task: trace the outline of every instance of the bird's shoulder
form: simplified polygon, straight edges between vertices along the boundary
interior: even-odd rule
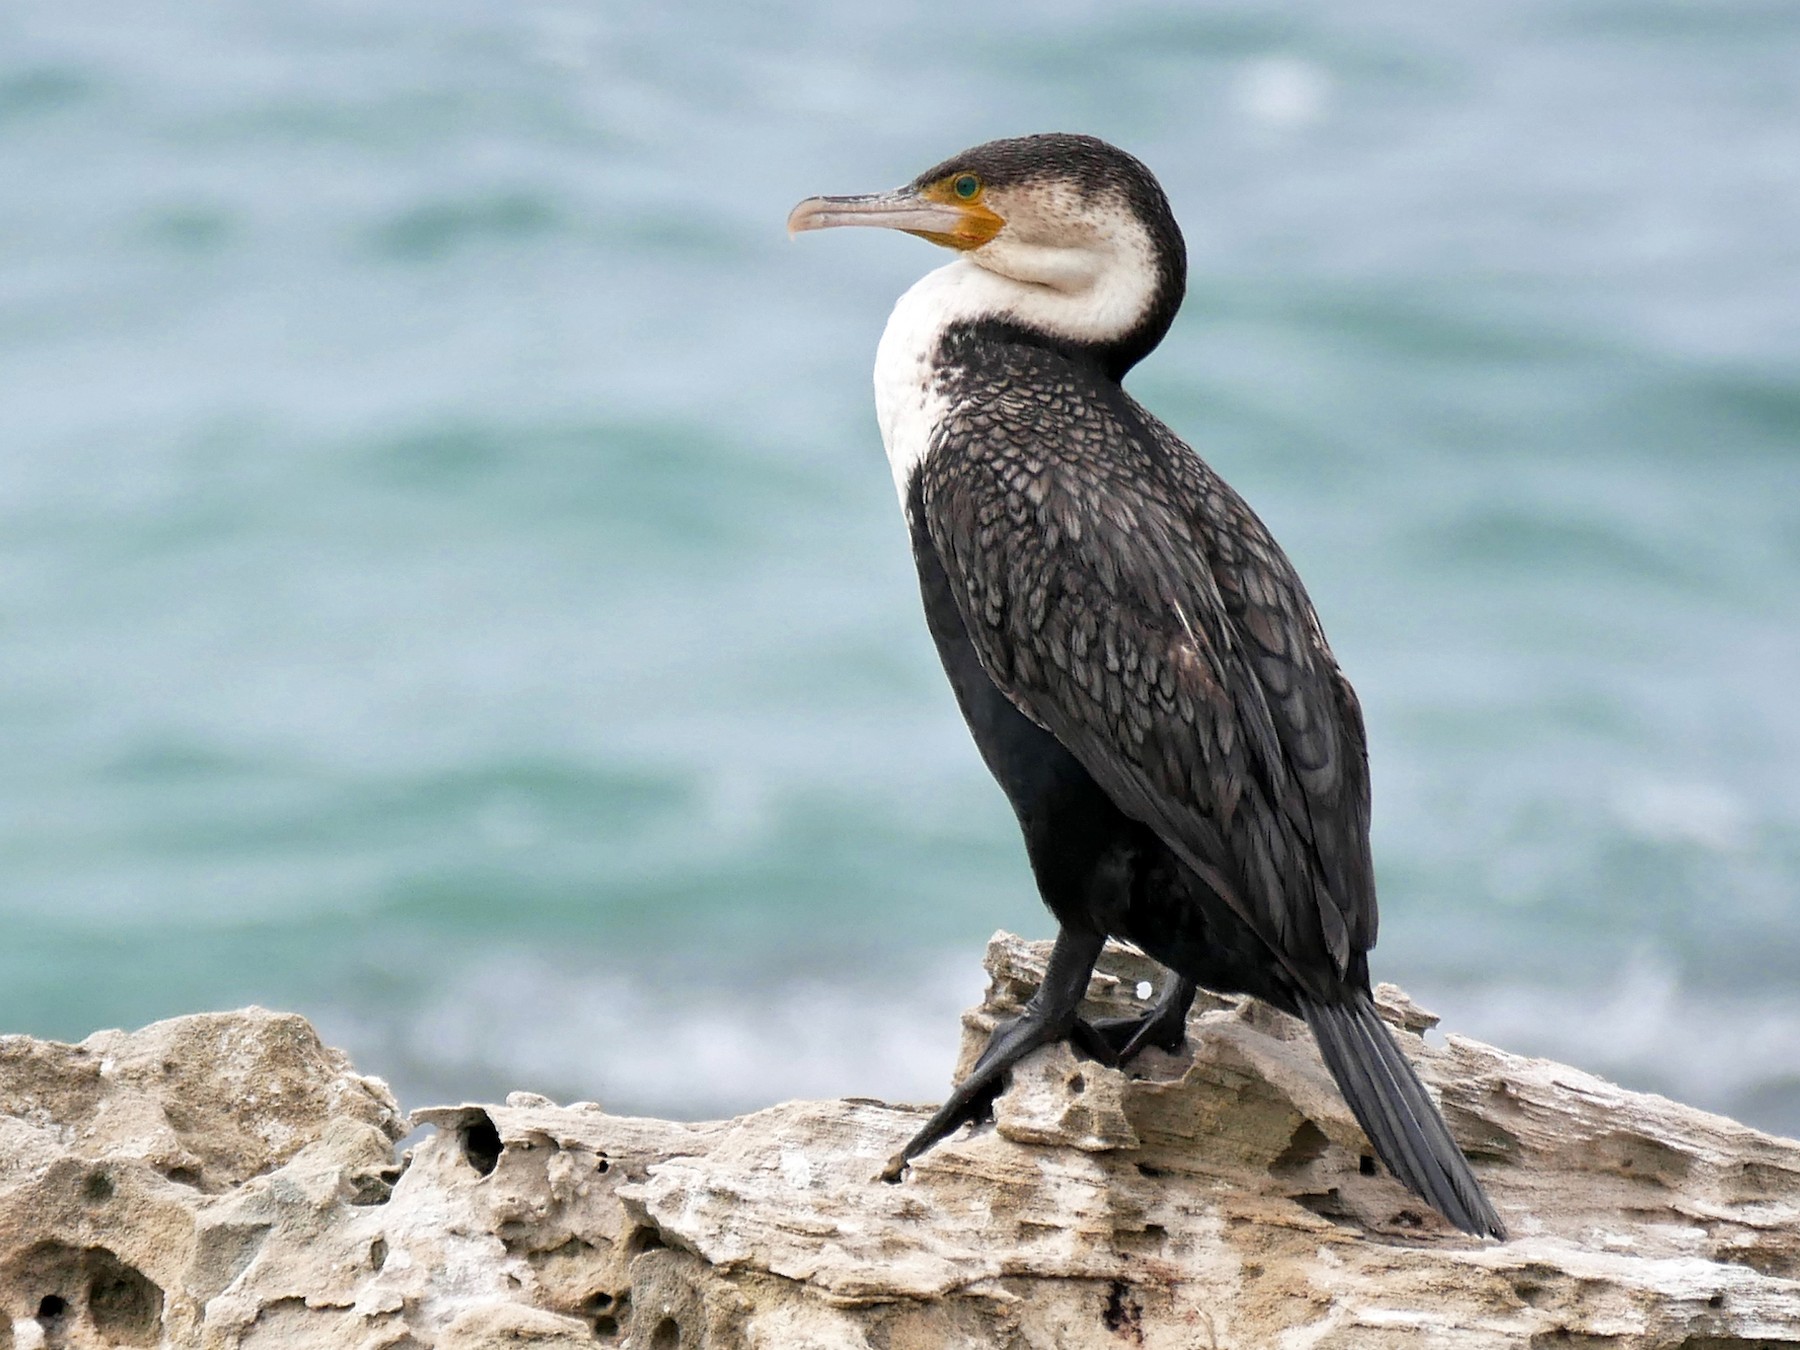
[[[1066,585],[1085,577],[1106,601],[1176,637],[1187,638],[1183,624],[1205,621],[1225,648],[1255,647],[1266,661],[1281,657],[1305,667],[1335,663],[1306,590],[1289,559],[1245,500],[1171,429],[1110,381],[1052,352],[1000,345],[985,352],[983,362],[956,365],[929,450],[919,467],[919,500],[937,522],[938,544],[970,553],[969,565],[1016,568],[1029,559],[1058,572]],[[1282,671],[1267,671],[1282,686]]]
[[[942,509],[976,513],[967,523],[982,528],[986,545],[1003,542],[992,530],[1004,518],[1024,529],[1041,526],[1046,544],[1088,541],[1096,553],[1108,542],[1132,533],[1140,550],[1167,542],[1189,556],[1196,542],[1184,495],[1187,486],[1170,450],[1181,445],[1159,422],[1153,431],[1143,423],[1150,416],[1117,385],[1081,363],[1027,343],[958,342],[952,334],[938,378],[944,402],[920,469],[922,495]],[[1016,542],[1031,543],[1026,532]]]

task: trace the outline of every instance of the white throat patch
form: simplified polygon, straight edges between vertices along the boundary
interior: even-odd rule
[[[895,486],[904,509],[912,475],[929,450],[935,430],[948,410],[948,396],[939,386],[934,365],[944,331],[961,322],[998,318],[1075,343],[1101,343],[1121,338],[1141,320],[1154,301],[1159,275],[1150,238],[1133,217],[1122,211],[1092,231],[1092,242],[1084,247],[1052,246],[1009,238],[1006,229],[981,250],[981,263],[967,255],[926,275],[898,299],[877,348],[874,376],[876,411]]]

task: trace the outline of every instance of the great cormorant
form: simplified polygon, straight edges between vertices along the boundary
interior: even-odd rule
[[[976,745],[1017,812],[1036,883],[1059,928],[1044,981],[1021,1016],[997,1028],[971,1073],[897,1158],[894,1169],[989,1109],[1011,1066],[1036,1048],[1063,1038],[1116,1064],[1149,1045],[1179,1049],[1196,986],[1252,995],[1305,1020],[1352,1111],[1388,1169],[1462,1230],[1502,1238],[1505,1230],[1434,1105],[1372,1004],[1366,956],[1376,939],[1377,907],[1369,844],[1370,797],[1363,716],[1292,565],[1253,511],[1200,457],[1121,388],[1121,378],[1165,337],[1185,293],[1186,248],[1161,186],[1139,160],[1094,137],[1053,134],[989,142],[950,158],[893,193],[803,200],[788,218],[790,232],[851,225],[896,228],[958,251],[958,259],[924,277],[898,301],[879,344],[874,377],[879,424],[915,552],[927,622]],[[1132,942],[1175,974],[1156,1007],[1135,1023],[1088,1027],[1076,1012],[1108,935]]]

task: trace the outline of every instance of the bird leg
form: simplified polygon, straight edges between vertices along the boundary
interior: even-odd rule
[[[891,1182],[900,1180],[911,1160],[964,1125],[989,1118],[993,1102],[1005,1085],[1011,1068],[1035,1049],[1070,1037],[1080,1023],[1076,1015],[1105,940],[1102,933],[1072,932],[1065,927],[1059,931],[1041,984],[1020,1014],[997,1025],[976,1064],[941,1107],[883,1169],[881,1179]]]
[[[1112,1067],[1122,1067],[1143,1050],[1153,1046],[1171,1053],[1179,1052],[1185,1043],[1187,1017],[1198,987],[1184,976],[1175,975],[1157,1002],[1147,1013],[1136,1017],[1112,1018],[1077,1023],[1074,1039],[1078,1047],[1093,1058]]]

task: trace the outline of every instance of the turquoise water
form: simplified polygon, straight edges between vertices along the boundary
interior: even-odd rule
[[[1800,10],[1778,3],[1242,6],[1055,4],[988,18],[963,6],[612,6],[380,1],[162,6],[17,0],[0,12],[0,1029],[61,1037],[249,1000],[305,1012],[413,1104],[522,1087],[660,1113],[721,1112],[796,1094],[938,1095],[992,929],[1047,934],[1006,809],[967,743],[925,635],[869,398],[871,352],[893,297],[939,257],[923,243],[874,233],[785,240],[785,211],[802,195],[889,187],[969,142],[1034,129],[1089,130],[1128,145],[1161,173],[1190,237],[1194,283],[1183,319],[1131,385],[1252,498],[1299,563],[1370,716],[1384,928],[1375,964],[1467,1031],[1796,1132],[1800,1123],[1800,63]]]

